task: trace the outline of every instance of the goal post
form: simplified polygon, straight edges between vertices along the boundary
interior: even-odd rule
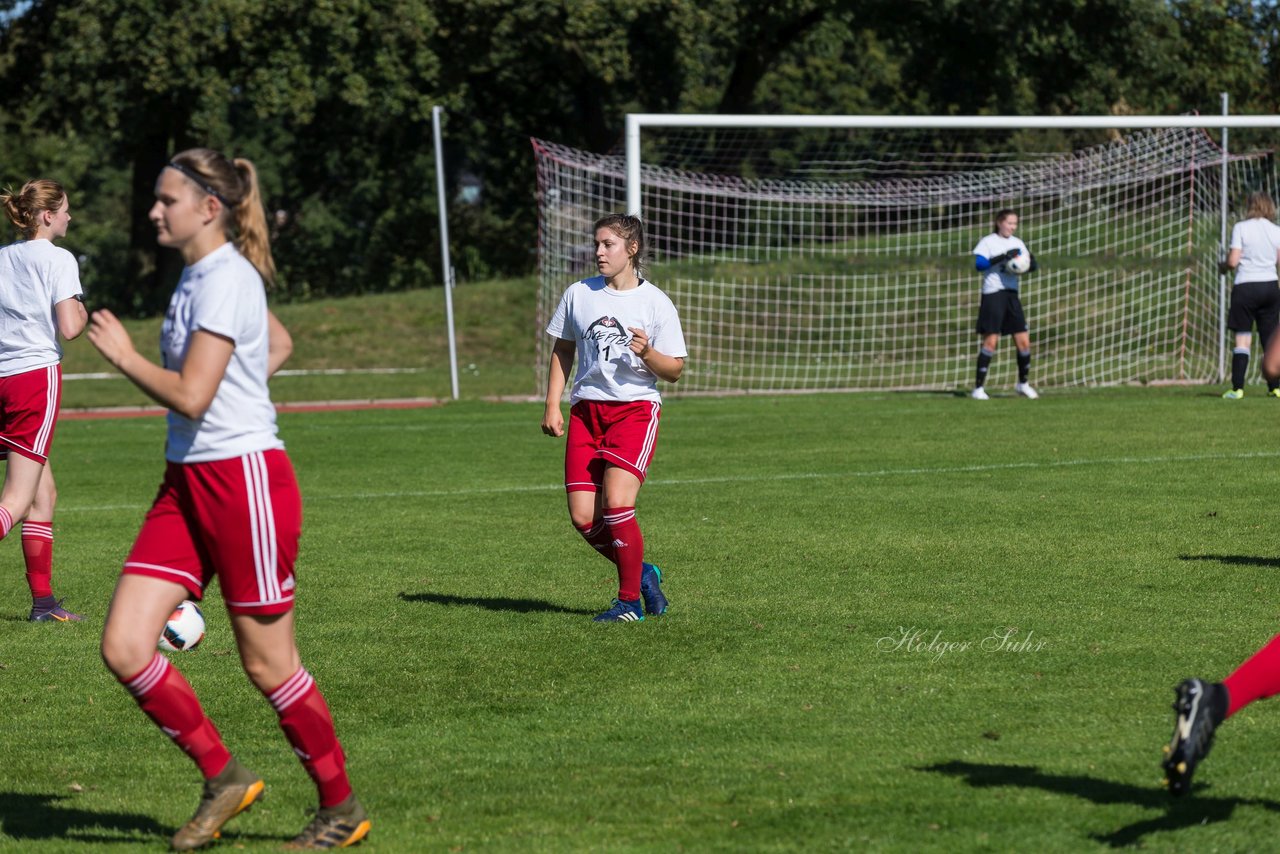
[[[600,155],[534,139],[539,191],[539,331],[567,284],[593,272],[589,226],[601,214],[627,209],[644,217],[651,248],[650,277],[671,296],[683,318],[692,354],[676,393],[732,393],[886,389],[956,390],[972,383],[979,281],[971,252],[1001,207],[1019,212],[1022,236],[1041,265],[1023,280],[1023,297],[1033,335],[1034,381],[1047,386],[1215,382],[1224,373],[1226,280],[1217,271],[1232,206],[1253,188],[1275,191],[1274,163],[1269,151],[1227,152],[1225,128],[1278,128],[1277,116],[920,117],[848,116],[719,116],[633,114],[627,117],[624,152]],[[1014,355],[1007,344],[992,368],[990,386],[1013,385]],[[550,343],[539,338],[539,380],[544,381]]]

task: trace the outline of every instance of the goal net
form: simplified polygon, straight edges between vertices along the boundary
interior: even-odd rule
[[[1223,371],[1226,280],[1216,271],[1222,252],[1224,162],[1227,202],[1238,208],[1249,190],[1274,188],[1273,163],[1269,152],[1224,155],[1215,137],[1197,127],[1101,132],[676,129],[645,130],[639,200],[650,248],[648,277],[669,294],[680,312],[691,354],[676,393],[725,393],[887,389],[954,390],[973,382],[980,281],[971,252],[1002,207],[1020,214],[1019,234],[1039,262],[1039,270],[1023,277],[1021,291],[1034,345],[1033,382],[1043,386],[1217,382]],[[626,162],[623,153],[593,154],[535,138],[539,210],[539,331],[569,283],[595,273],[590,226],[600,215],[627,210]],[[988,387],[1011,386],[1017,377],[1012,342],[1005,340],[991,370]],[[539,335],[538,373],[544,383],[551,342]]]

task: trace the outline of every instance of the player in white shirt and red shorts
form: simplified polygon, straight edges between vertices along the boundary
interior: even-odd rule
[[[24,239],[0,249],[0,408],[0,459],[7,459],[3,491],[0,495],[0,538],[7,536],[15,524],[21,523],[21,541],[32,605],[28,620],[35,622],[75,622],[82,618],[64,608],[52,591],[53,514],[57,493],[49,458],[61,397],[61,347],[58,334],[69,340],[78,336],[87,324],[77,261],[71,253],[52,242],[66,235],[70,220],[69,201],[62,185],[47,178],[28,181],[19,191],[0,194],[7,215]]]
[[[644,560],[644,544],[635,511],[637,496],[655,452],[661,409],[657,380],[674,383],[680,378],[687,352],[679,316],[669,297],[641,275],[645,241],[642,222],[635,216],[616,214],[600,218],[593,227],[598,276],[578,281],[566,290],[545,331],[556,338],[551,359],[542,431],[555,438],[566,434],[561,402],[576,354],[577,370],[572,386],[565,458],[565,482],[571,521],[584,539],[618,568],[618,594],[611,606],[593,619],[602,622],[632,622],[663,613],[669,604],[661,588],[661,570]]]
[[[148,395],[169,408],[164,481],[126,560],[112,600],[102,640],[102,658],[147,715],[195,761],[206,781],[197,813],[171,840],[174,850],[190,850],[212,842],[225,822],[254,803],[263,792],[264,782],[231,756],[186,679],[155,646],[168,616],[183,599],[200,598],[210,581],[217,577],[247,675],[273,706],[287,739],[318,788],[320,807],[314,820],[286,847],[298,849],[341,847],[362,840],[371,822],[353,794],[329,709],[313,678],[302,665],[294,636],[295,561],[301,527],[301,500],[291,464],[279,436],[266,382],[292,352],[289,334],[268,309],[264,285],[274,277],[265,218],[253,164],[206,149],[192,149],[176,155],[158,176],[151,216],[161,245],[179,249],[186,263],[161,329],[162,366],[138,354],[127,331],[108,310],[93,312],[88,336],[101,354]]]

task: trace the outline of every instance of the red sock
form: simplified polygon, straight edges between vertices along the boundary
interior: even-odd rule
[[[21,524],[21,542],[26,568],[26,577],[33,599],[52,596],[51,577],[53,538],[51,522],[36,522],[28,520]]]
[[[165,656],[157,652],[149,665],[138,674],[121,682],[145,713],[196,762],[205,778],[211,778],[224,769],[231,757],[224,745],[216,728],[204,713],[191,686]]]
[[[643,565],[643,540],[640,528],[636,519],[634,507],[617,507],[605,509],[603,518],[611,539],[615,554],[615,561],[618,567],[619,586],[618,599],[626,601],[634,601],[640,599],[640,584]]]
[[[335,806],[347,798],[352,791],[345,769],[345,756],[338,740],[327,704],[310,674],[302,667],[284,683],[265,695],[279,716],[279,723],[294,751],[317,786],[321,807]]]
[[[588,526],[575,526],[584,539],[604,557],[616,565],[617,560],[613,543],[608,527],[603,520],[596,520]]]
[[[1256,700],[1268,698],[1280,692],[1280,635],[1276,635],[1269,642],[1237,668],[1223,683],[1227,687],[1229,696],[1228,717]]]
[[[13,525],[13,519],[11,513],[4,507],[0,505],[0,540],[8,535]]]

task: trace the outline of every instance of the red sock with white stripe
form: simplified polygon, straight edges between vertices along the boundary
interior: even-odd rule
[[[158,652],[148,666],[135,676],[121,681],[145,713],[180,747],[193,759],[206,779],[211,778],[224,769],[231,757],[224,745],[216,728],[205,714],[191,686],[165,656]]]
[[[52,523],[27,520],[21,524],[21,543],[26,569],[26,578],[34,601],[44,597],[52,597],[51,576],[53,542]]]
[[[587,542],[604,557],[616,565],[617,561],[612,537],[608,527],[602,519],[593,521],[589,526],[574,526]]]
[[[4,507],[0,505],[0,540],[8,535],[14,523],[11,513]]]
[[[312,677],[304,668],[300,669],[284,683],[272,691],[264,693],[279,716],[279,723],[294,751],[317,786],[321,807],[332,807],[346,799],[352,791],[345,769],[345,756],[336,735],[335,728],[327,705]]]
[[[1268,698],[1280,692],[1280,635],[1276,635],[1265,645],[1236,669],[1236,670],[1222,682],[1227,687],[1229,703],[1227,713],[1228,717],[1256,700]]]
[[[619,585],[618,599],[629,602],[640,600],[640,585],[643,568],[643,540],[633,507],[618,507],[605,509],[603,518],[611,539],[618,569]]]

